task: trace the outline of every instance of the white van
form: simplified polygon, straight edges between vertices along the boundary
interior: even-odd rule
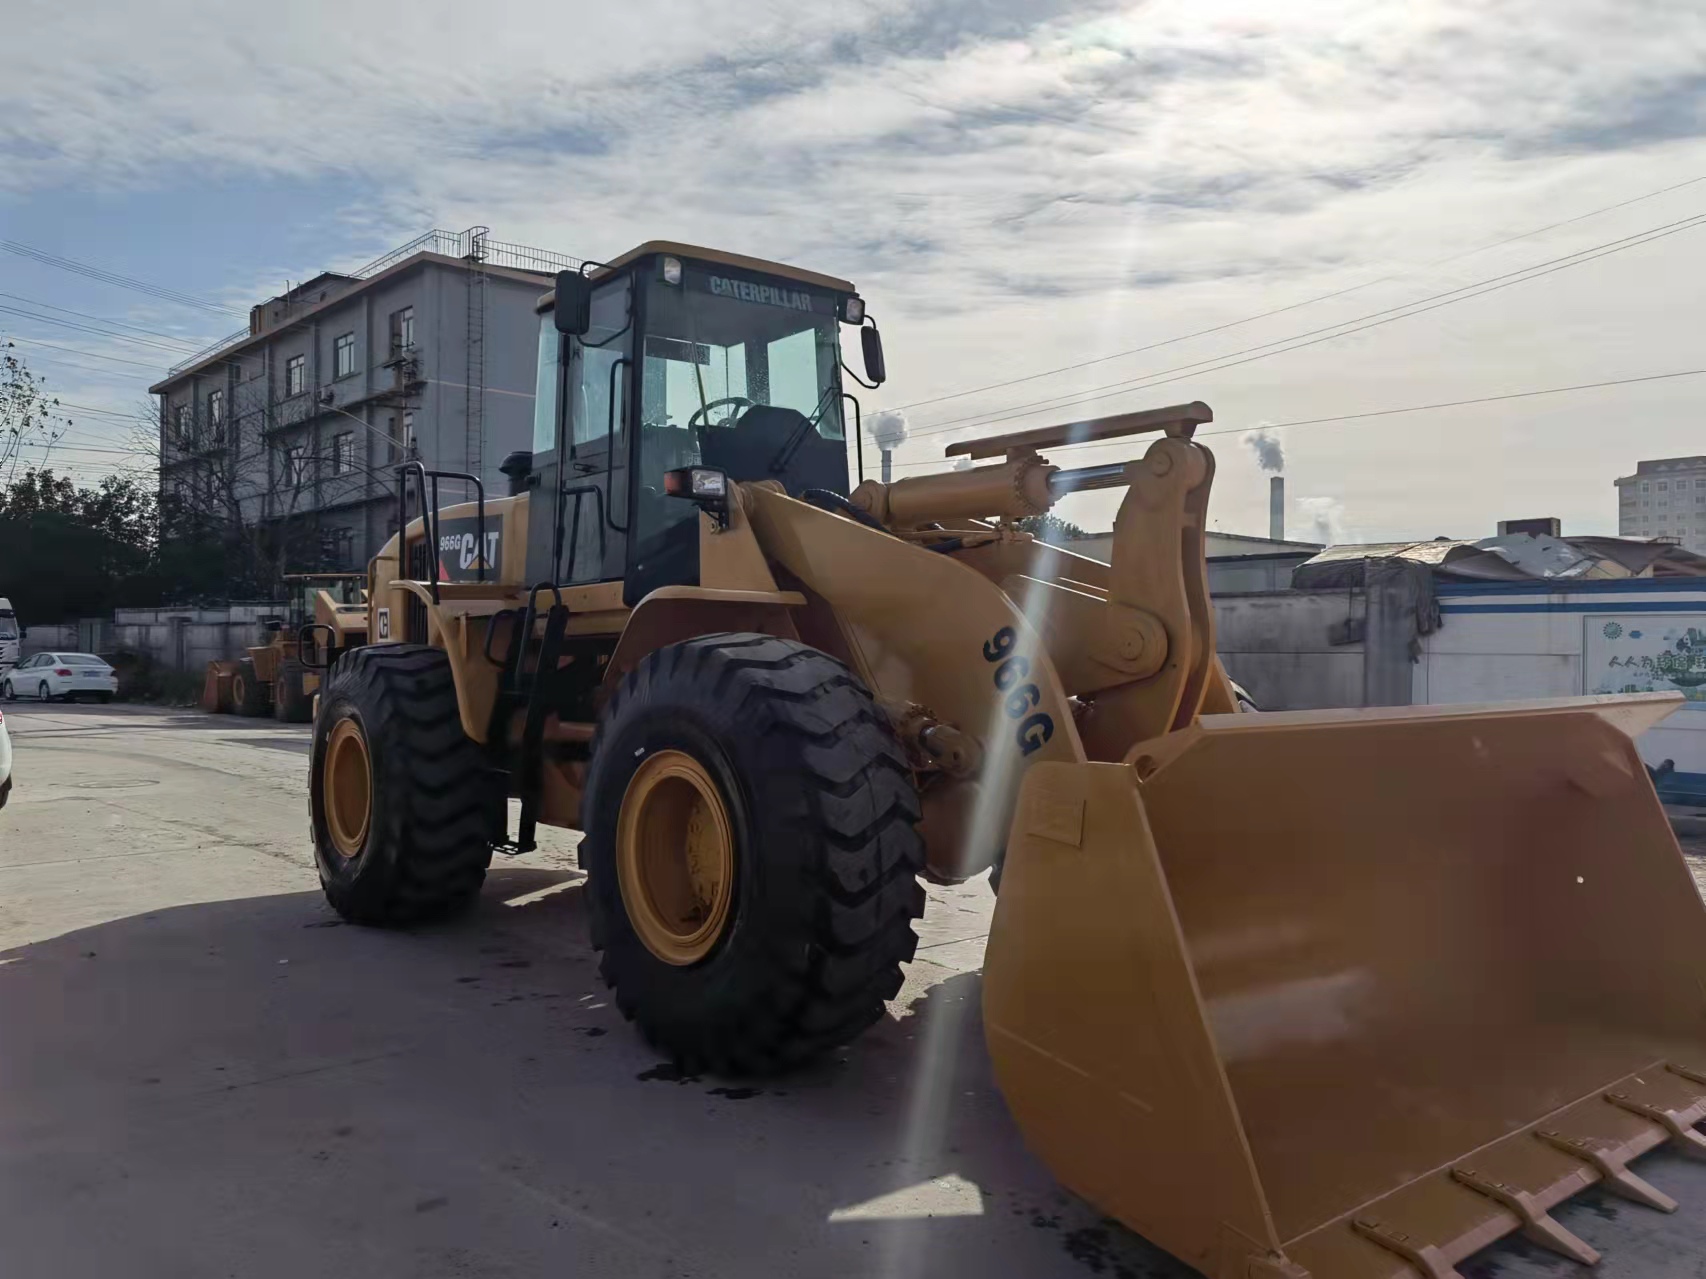
[[[20,630],[16,617],[9,600],[0,597],[0,669],[15,665],[20,658]]]

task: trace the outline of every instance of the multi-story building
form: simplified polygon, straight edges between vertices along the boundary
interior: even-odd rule
[[[414,457],[432,469],[478,474],[492,495],[500,491],[499,463],[508,452],[530,447],[538,347],[536,304],[557,270],[580,265],[572,258],[491,240],[480,227],[460,234],[433,231],[352,273],[326,272],[252,308],[249,327],[174,368],[149,391],[159,396],[161,496],[174,496],[210,520],[264,533],[291,570],[363,567],[396,527],[396,465]],[[444,486],[441,503],[466,496],[453,484]]]
[[[1663,537],[1677,541],[1685,550],[1706,554],[1706,455],[1639,461],[1636,474],[1615,479],[1619,497],[1619,534],[1626,537],[1643,538]]]

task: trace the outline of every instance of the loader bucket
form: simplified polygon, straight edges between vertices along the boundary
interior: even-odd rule
[[[210,713],[230,713],[233,709],[232,682],[239,665],[234,661],[214,660],[207,664],[200,700],[201,708]]]
[[[1706,911],[1630,738],[1681,703],[1667,694],[1502,705],[1212,716],[1132,752],[1133,763],[1039,763],[1028,770],[1015,811],[985,970],[985,1029],[1001,1086],[1028,1142],[1067,1187],[1216,1279],[1280,1276],[1346,1279],[1446,1276],[1469,1254],[1511,1232],[1584,1263],[1598,1255],[1547,1215],[1552,1205],[1593,1184],[1658,1209],[1676,1206],[1627,1165],[1664,1142],[1697,1154],[1706,1144],[1692,1126],[1706,1114]]]

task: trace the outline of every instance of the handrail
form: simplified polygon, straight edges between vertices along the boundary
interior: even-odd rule
[[[423,531],[434,568],[429,582],[434,605],[441,603],[437,566],[441,547],[439,537],[438,483],[440,479],[454,479],[475,485],[477,507],[476,580],[483,583],[486,579],[485,503],[483,482],[475,475],[459,472],[428,470],[419,460],[402,463],[398,468],[398,509],[399,571],[407,572],[407,530],[409,522],[407,511],[408,476],[415,475],[423,517]],[[429,500],[428,479],[431,483]]]

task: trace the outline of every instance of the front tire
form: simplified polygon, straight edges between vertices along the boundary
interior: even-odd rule
[[[7,701],[13,701],[17,700],[16,693],[13,685],[9,679],[4,685],[4,699]]]
[[[305,690],[306,667],[299,661],[291,658],[280,661],[273,687],[273,713],[277,721],[291,723],[308,723],[312,717],[312,700]]]
[[[347,921],[392,927],[447,915],[472,903],[482,885],[496,839],[502,836],[505,796],[487,768],[482,751],[464,735],[449,660],[441,650],[418,645],[390,644],[357,650],[340,663],[324,690],[313,736],[310,785],[311,816],[317,866],[327,900]]]
[[[257,677],[254,660],[250,657],[238,660],[237,669],[232,678],[232,696],[233,708],[238,715],[251,718],[265,715],[269,711],[267,685]]]
[[[891,727],[859,679],[836,659],[797,642],[758,634],[720,634],[669,646],[649,655],[615,692],[599,727],[587,776],[584,858],[593,941],[618,1005],[654,1045],[688,1068],[726,1074],[767,1074],[793,1067],[855,1037],[882,1016],[917,945],[911,922],[923,913],[917,791]]]

